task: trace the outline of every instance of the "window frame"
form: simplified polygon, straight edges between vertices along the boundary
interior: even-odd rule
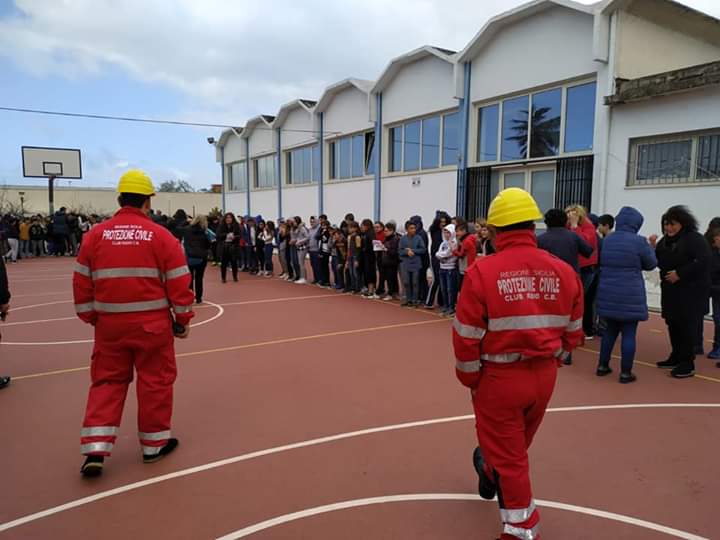
[[[292,187],[301,186],[306,186],[319,183],[319,178],[315,178],[315,164],[316,159],[319,160],[319,142],[307,144],[307,143],[284,149],[285,157],[286,172],[283,185]],[[310,180],[306,182],[294,182],[292,178],[292,173],[293,169],[292,162],[292,153],[297,152],[309,151],[310,157]],[[316,157],[316,148],[318,150],[318,154]],[[303,168],[304,166],[304,158],[303,156]]]
[[[532,194],[533,173],[547,171],[553,172],[553,186],[552,199],[554,204],[555,198],[557,194],[557,168],[552,164],[548,164],[547,160],[543,163],[537,163],[531,166],[525,167],[520,166],[516,167],[499,167],[492,170],[498,174],[498,192],[502,191],[505,187],[505,176],[509,174],[516,174],[520,173],[524,174],[524,182],[523,189]],[[542,229],[542,218],[536,222]],[[546,211],[541,208],[542,214]],[[491,184],[490,189],[492,194],[493,193]]]
[[[240,160],[225,164],[227,168],[226,172],[227,176],[226,181],[227,179],[228,192],[237,193],[243,193],[247,191],[248,187],[248,183],[246,178],[244,184],[244,188],[242,185],[237,189],[234,188],[233,181],[234,176],[233,170],[233,166],[239,166],[244,172],[245,178],[247,175],[247,170],[246,165],[247,159]]]
[[[597,116],[597,86],[598,82],[596,78],[584,78],[577,80],[547,85],[497,97],[491,99],[478,101],[473,103],[474,115],[471,120],[474,136],[475,148],[472,166],[505,166],[528,163],[553,161],[567,157],[574,157],[594,154],[597,142],[593,139],[593,149],[568,152],[564,151],[565,145],[567,106],[567,95],[570,88],[586,85],[592,83],[596,83],[596,105],[595,116]],[[504,161],[501,159],[503,116],[504,111],[503,102],[524,96],[528,96],[528,120],[532,111],[534,95],[557,89],[561,89],[561,116],[558,155],[530,158],[529,156],[532,130],[528,129],[528,157]],[[480,109],[494,105],[498,106],[497,144],[495,160],[480,161],[479,135],[480,125],[479,119]],[[596,124],[594,116],[593,121],[593,132]]]
[[[626,172],[625,189],[641,189],[708,186],[720,185],[720,171],[717,177],[705,180],[697,179],[697,169],[700,146],[700,138],[706,136],[720,136],[720,127],[710,129],[686,131],[631,138],[628,139],[628,157],[626,165]],[[654,183],[637,184],[637,178],[638,158],[640,146],[648,144],[657,144],[686,141],[691,140],[690,160],[689,169],[690,175],[686,178],[677,178],[670,181],[662,181]]]
[[[347,133],[326,141],[328,153],[329,165],[329,169],[328,180],[332,182],[345,182],[361,180],[365,180],[373,177],[375,173],[368,173],[366,161],[366,156],[367,150],[366,146],[369,134],[374,134],[375,129],[366,129],[358,131]],[[346,139],[349,141],[349,147],[350,175],[345,178],[341,177],[340,172],[340,168],[342,165],[339,154],[340,142]],[[353,139],[356,137],[362,137],[363,145],[362,143],[361,161],[362,175],[358,176],[353,175],[354,162],[353,157]],[[374,148],[377,145],[373,143]],[[376,162],[375,167],[378,166]]]
[[[252,191],[276,189],[277,185],[276,157],[277,153],[270,153],[251,157],[252,163]],[[269,160],[273,171],[272,179],[270,185],[259,185],[260,160]],[[267,168],[267,162],[263,166]]]

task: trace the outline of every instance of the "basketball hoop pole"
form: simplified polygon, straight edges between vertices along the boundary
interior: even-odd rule
[[[54,185],[55,175],[50,175],[48,178],[48,184],[49,206],[49,214],[51,217],[54,213]]]

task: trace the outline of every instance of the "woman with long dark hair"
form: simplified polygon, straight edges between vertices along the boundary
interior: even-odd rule
[[[378,299],[379,297],[375,292],[377,280],[377,272],[376,259],[374,249],[375,232],[374,227],[374,223],[369,219],[364,219],[361,224],[362,247],[361,248],[361,261],[362,273],[364,280],[364,284],[367,288],[367,292],[364,296],[367,298]]]
[[[206,216],[200,215],[194,218],[190,226],[184,230],[183,242],[186,254],[188,265],[191,275],[190,289],[194,291],[197,304],[202,304],[204,285],[204,275],[208,260],[208,255],[212,245],[212,241],[215,236],[208,228],[208,222]]]
[[[235,217],[232,213],[226,213],[222,222],[218,227],[217,234],[217,239],[219,255],[221,262],[221,278],[223,283],[226,283],[227,269],[231,265],[234,282],[238,282],[238,255],[240,243],[241,231],[240,226]]]
[[[672,206],[662,217],[663,237],[658,243],[656,234],[650,237],[650,243],[656,247],[656,253],[661,280],[661,298],[662,316],[666,322],[672,347],[672,351],[668,359],[657,363],[658,367],[672,370],[671,375],[676,378],[685,378],[694,376],[695,348],[700,321],[708,311],[710,291],[710,273],[711,251],[706,239],[699,233],[696,219],[685,206]]]

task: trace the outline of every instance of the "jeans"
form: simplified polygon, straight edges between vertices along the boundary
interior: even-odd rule
[[[249,267],[249,261],[248,261],[246,248],[245,246],[241,246],[238,251],[238,264],[240,269],[244,270]]]
[[[39,257],[43,255],[44,253],[44,241],[42,240],[31,240],[31,251],[33,256]]]
[[[433,257],[432,265],[432,271],[433,279],[424,303],[430,307],[434,306],[436,295],[439,307],[446,307],[444,299],[446,293],[442,290],[440,278],[440,264],[437,258]]]
[[[405,294],[406,302],[410,304],[416,304],[418,303],[421,274],[422,270],[418,269],[408,270],[404,268],[402,270],[403,283],[405,290]]]
[[[311,267],[313,276],[312,277],[313,283],[317,283],[321,281],[320,266],[319,261],[320,255],[320,251],[310,251],[309,254]]]
[[[306,264],[305,260],[306,258],[307,250],[303,249],[296,249],[296,273],[296,277],[299,279],[306,280]]]
[[[287,276],[288,274],[287,247],[280,247],[278,250],[278,259],[281,266],[282,274],[283,275]]]
[[[323,252],[318,252],[318,260],[317,264],[319,275],[318,279],[319,283],[326,286],[330,286],[329,263],[330,256],[329,253]]]
[[[24,258],[29,258],[31,254],[30,251],[30,241],[28,240],[21,240],[20,243],[20,256]]]
[[[334,255],[331,259],[331,263],[333,271],[334,283],[334,287],[338,290],[345,289],[345,277],[344,264],[340,258]]]
[[[399,293],[398,270],[398,265],[391,265],[389,266],[385,266],[381,269],[381,273],[386,284],[387,289],[386,291],[387,295],[391,296],[395,296]]]
[[[349,268],[350,280],[349,285],[350,285],[349,289],[355,292],[360,292],[361,288],[361,276],[358,258],[352,255],[349,260]]]
[[[14,262],[16,262],[18,257],[19,244],[19,240],[16,238],[9,238],[7,239],[10,249],[9,253],[5,256]]]
[[[621,321],[610,319],[605,319],[606,326],[602,336],[599,361],[599,365],[608,366],[610,362],[613,349],[616,341],[619,334],[622,334],[621,345],[621,369],[622,373],[631,373],[634,361],[636,350],[636,337],[638,325],[638,321]]]
[[[258,271],[258,260],[255,245],[252,246],[246,246],[245,251],[246,249],[246,263],[247,267],[252,271]]]
[[[598,277],[598,272],[596,267],[585,267],[580,270],[580,275],[583,285],[585,294],[584,299],[583,329],[586,336],[590,336],[595,335],[596,326],[595,315],[595,299],[597,291]]]
[[[189,269],[191,274],[191,278],[190,289],[194,291],[197,304],[202,302],[202,300],[204,287],[203,286],[204,273],[207,266],[207,260],[203,260],[201,264],[189,265]]]
[[[456,305],[458,290],[458,273],[457,269],[439,269],[440,286],[443,297],[447,299],[445,307],[445,311],[454,313]]]
[[[273,258],[274,246],[271,244],[266,244],[264,247],[264,257],[265,261],[264,270],[272,274],[274,269],[273,262]]]

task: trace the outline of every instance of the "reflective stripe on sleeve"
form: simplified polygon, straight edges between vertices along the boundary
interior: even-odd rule
[[[479,372],[481,368],[481,364],[480,360],[466,361],[456,360],[456,369],[461,372],[470,374]]]
[[[74,270],[77,273],[87,277],[91,277],[91,272],[89,267],[76,262]]]
[[[75,304],[75,310],[77,314],[86,313],[94,311],[94,304],[92,303],[87,303],[83,304]]]
[[[160,272],[157,268],[141,267],[126,267],[122,268],[110,268],[98,270],[92,272],[92,280],[116,278],[129,278],[133,277],[142,278],[155,278],[160,279]]]
[[[582,319],[583,318],[572,321],[570,321],[566,327],[566,331],[569,332],[574,332],[580,330],[582,327]]]
[[[150,311],[157,310],[169,307],[170,306],[166,298],[151,301],[124,303],[117,303],[95,302],[94,307],[96,311],[110,313],[126,313]]]
[[[453,326],[455,330],[461,337],[471,339],[482,340],[486,333],[486,330],[482,328],[464,324],[460,322],[456,317],[453,321]]]
[[[108,436],[116,436],[118,429],[116,426],[95,426],[93,427],[83,427],[81,430],[81,437]]]
[[[188,313],[192,311],[192,305],[188,306],[182,306],[174,305],[173,308],[176,314],[181,314]]]
[[[94,442],[81,445],[80,449],[82,454],[88,454],[96,452],[111,452],[113,448],[113,443],[107,442]]]
[[[190,273],[188,266],[183,266],[170,270],[165,273],[165,280],[169,280],[177,278],[186,275]]]
[[[539,524],[530,529],[525,529],[520,527],[516,527],[505,523],[503,533],[512,535],[519,539],[524,540],[537,540],[539,537],[539,529],[540,531]]]
[[[496,363],[510,363],[522,360],[523,358],[520,353],[505,353],[501,354],[483,354],[481,357],[482,360],[491,362]]]
[[[516,316],[490,319],[488,323],[488,331],[526,330],[552,328],[565,328],[568,324],[570,320],[570,316],[554,315],[532,315],[528,316]]]
[[[528,520],[536,509],[534,501],[531,501],[529,507],[521,509],[500,509],[501,520],[505,523],[515,524],[524,522]]]
[[[145,441],[163,441],[169,439],[171,435],[171,431],[167,430],[167,431],[156,432],[152,433],[138,432],[139,439]]]
[[[144,455],[153,456],[159,454],[163,447],[163,446],[154,447],[152,446],[141,445],[141,448]]]

